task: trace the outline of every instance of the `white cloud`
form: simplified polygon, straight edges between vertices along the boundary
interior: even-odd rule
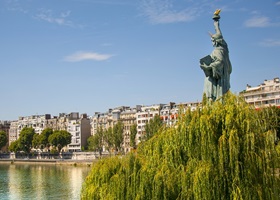
[[[87,60],[102,61],[107,60],[113,56],[114,55],[106,54],[101,54],[93,52],[77,52],[73,54],[65,57],[64,60],[70,62],[77,62]]]
[[[142,6],[144,14],[149,20],[152,23],[159,24],[168,23],[181,22],[192,21],[198,14],[197,9],[195,8],[187,8],[179,11],[174,8],[174,4],[172,0],[143,0],[142,2]]]
[[[42,9],[38,12],[40,13],[36,15],[36,18],[40,20],[46,21],[50,23],[55,23],[61,25],[71,26],[73,25],[71,21],[66,19],[66,18],[70,16],[71,11],[68,11],[60,13],[58,16],[53,16],[53,11],[51,10],[46,10]]]
[[[275,3],[277,6],[280,6],[280,1],[279,1]]]
[[[248,21],[245,21],[244,25],[247,27],[258,27],[262,28],[265,27],[272,26],[272,23],[271,23],[269,18],[264,16],[253,16],[252,18],[247,20]]]
[[[260,43],[261,46],[270,47],[274,47],[279,46],[280,48],[280,40],[271,39],[267,39]]]
[[[14,11],[21,12],[25,14],[27,14],[29,11],[21,5],[19,1],[15,0],[8,0],[7,2],[6,0],[7,8],[9,11]]]

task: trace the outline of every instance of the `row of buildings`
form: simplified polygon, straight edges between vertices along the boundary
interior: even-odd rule
[[[145,126],[147,122],[155,116],[159,115],[163,121],[165,123],[170,126],[176,123],[180,109],[189,109],[194,110],[200,106],[200,102],[195,102],[181,103],[177,104],[172,102],[167,104],[159,104],[147,106],[139,105],[134,107],[122,106],[112,109],[110,109],[106,112],[95,112],[93,116],[89,116],[86,114],[79,114],[78,112],[74,112],[67,114],[61,113],[57,116],[51,116],[50,114],[21,117],[14,121],[0,121],[0,130],[4,130],[8,134],[9,140],[9,144],[18,139],[21,131],[24,127],[30,127],[34,128],[35,132],[40,134],[45,128],[51,128],[54,130],[65,130],[72,134],[71,144],[68,145],[68,150],[72,152],[77,151],[81,151],[84,146],[86,145],[88,137],[95,134],[99,126],[105,129],[107,129],[114,126],[118,121],[122,121],[124,126],[123,133],[124,138],[123,145],[124,152],[130,151],[130,129],[133,124],[137,124],[136,144],[140,142],[142,137],[145,135]],[[280,87],[279,78],[275,78],[271,80],[266,80],[258,86],[254,87],[247,85],[247,89],[240,93],[248,103],[258,108],[263,106],[274,105],[280,107]]]
[[[182,103],[178,104],[172,103],[167,104],[160,104],[148,106],[142,106],[138,105],[132,108],[127,106],[122,106],[112,109],[110,109],[106,112],[96,112],[93,116],[89,116],[86,114],[79,114],[78,112],[74,112],[67,114],[61,113],[57,116],[51,116],[50,114],[26,116],[27,117],[20,117],[16,120],[9,122],[5,121],[7,129],[5,130],[8,134],[9,140],[9,144],[19,138],[21,130],[25,127],[32,127],[39,135],[45,128],[51,128],[54,130],[65,130],[72,134],[72,138],[71,143],[67,146],[67,150],[71,152],[80,151],[87,143],[87,139],[92,135],[96,134],[98,128],[100,127],[107,130],[109,127],[113,127],[118,121],[122,121],[124,126],[123,133],[124,136],[123,147],[126,152],[130,150],[130,129],[132,125],[137,124],[137,130],[136,143],[139,142],[145,133],[145,124],[152,118],[157,115],[160,115],[165,123],[170,125],[176,122],[180,107],[195,109],[200,103]]]

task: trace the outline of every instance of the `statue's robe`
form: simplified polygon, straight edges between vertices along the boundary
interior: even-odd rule
[[[226,44],[224,45],[226,46],[219,46],[215,47],[215,48],[211,54],[212,62],[209,66],[212,70],[212,76],[205,77],[204,86],[204,92],[206,95],[206,97],[210,98],[214,101],[220,97],[227,92],[230,88],[230,76],[232,69],[231,63],[229,57],[229,53]]]

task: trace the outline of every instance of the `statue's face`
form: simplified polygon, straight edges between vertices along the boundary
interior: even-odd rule
[[[215,39],[213,38],[211,38],[212,45],[215,47],[216,45],[217,47],[217,43]]]

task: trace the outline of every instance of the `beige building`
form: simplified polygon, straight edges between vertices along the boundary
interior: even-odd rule
[[[121,106],[113,109],[109,109],[108,112],[100,113],[102,112],[95,112],[95,113],[91,118],[91,135],[95,135],[97,132],[98,128],[102,128],[104,130],[108,130],[109,127],[113,128],[113,127],[118,121],[122,112],[127,109],[130,109],[130,107],[125,106]]]
[[[136,114],[141,108],[141,106],[136,106],[136,108],[128,108],[122,112],[120,114],[120,119],[122,122],[124,126],[123,134],[124,136],[123,147],[125,152],[129,152],[131,148],[130,143],[130,139],[131,131],[130,131],[132,126],[137,123],[136,120]]]
[[[128,134],[131,135],[125,130],[129,129],[129,125],[127,124],[131,121],[125,118],[129,115],[131,116],[131,114],[128,114],[131,110],[131,108],[126,106],[121,106],[113,109],[109,109],[108,112],[103,113],[97,112],[95,112],[94,116],[91,117],[91,135],[95,135],[96,134],[98,129],[101,128],[104,130],[108,130],[109,128],[113,128],[116,123],[121,120],[124,124],[124,137],[123,148],[129,149],[130,148],[126,145],[124,145],[129,143],[129,141],[127,141],[128,137]],[[103,151],[105,151],[105,147],[103,147]],[[127,114],[126,113],[127,110]]]
[[[279,79],[278,77],[271,80],[266,80],[261,84],[252,88],[250,85],[247,85],[246,90],[245,90],[239,94],[245,98],[245,101],[251,105],[252,105],[257,108],[269,106],[276,106],[280,107],[280,86]]]
[[[34,128],[35,132],[39,134],[46,128],[51,128],[54,130],[65,130],[71,133],[72,137],[71,144],[68,145],[66,149],[70,151],[81,151],[83,146],[87,145],[87,139],[90,135],[91,131],[90,120],[85,113],[80,116],[78,112],[73,112],[69,114],[60,113],[58,117],[51,118],[51,114],[39,115],[35,115],[23,117],[19,117],[19,119],[11,122],[10,126],[9,135],[9,144],[19,138],[21,130],[25,127],[29,127]]]
[[[47,120],[51,119],[51,115],[50,114],[46,114],[44,115],[35,115],[23,117],[19,117],[18,120],[12,121],[10,126],[9,135],[9,144],[14,141],[18,139],[21,131],[24,127],[30,127],[34,129],[35,131],[35,133],[41,134],[42,130],[43,130],[46,128]]]

